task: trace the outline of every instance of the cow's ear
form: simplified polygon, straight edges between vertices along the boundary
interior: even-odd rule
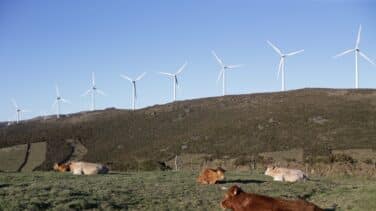
[[[233,189],[232,193],[234,197],[235,196],[238,195],[240,191],[240,188],[237,186],[236,185]]]

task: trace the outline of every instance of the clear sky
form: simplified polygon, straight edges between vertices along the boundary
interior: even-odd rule
[[[354,47],[359,23],[363,28],[360,47],[371,59],[376,59],[376,1],[368,0],[287,0],[283,1],[217,0],[194,0],[184,1],[162,0],[109,0],[66,0],[62,1],[38,0],[0,0],[0,120],[15,119],[15,113],[10,100],[14,97],[21,108],[33,111],[23,116],[29,118],[45,113],[51,114],[55,111],[51,108],[55,95],[55,83],[59,84],[62,96],[71,101],[73,105],[63,105],[62,112],[66,113],[89,110],[90,98],[81,96],[90,86],[91,72],[95,71],[97,84],[108,96],[97,96],[97,105],[100,109],[108,107],[127,108],[131,107],[131,86],[129,82],[119,78],[120,73],[135,77],[143,72],[148,74],[138,84],[137,108],[170,102],[172,95],[172,81],[156,72],[175,72],[185,61],[189,61],[187,67],[180,76],[179,100],[216,96],[221,95],[221,83],[217,83],[219,67],[211,53],[212,48],[226,63],[246,65],[227,74],[228,94],[239,94],[279,91],[281,82],[277,78],[278,55],[267,45],[266,40],[270,40],[286,52],[305,49],[304,53],[288,58],[286,64],[286,86],[287,90],[309,87],[354,88],[354,54],[335,59],[331,58],[340,52]],[[376,68],[360,58],[359,64],[361,88],[376,88]]]

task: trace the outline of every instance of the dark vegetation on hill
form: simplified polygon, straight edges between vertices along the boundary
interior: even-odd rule
[[[70,139],[79,140],[88,150],[84,160],[107,163],[117,169],[133,168],[135,161],[164,161],[172,158],[175,154],[186,153],[202,153],[211,155],[219,158],[224,156],[237,157],[244,155],[256,155],[261,152],[286,150],[294,148],[303,148],[306,161],[317,156],[328,154],[333,149],[365,148],[376,149],[376,90],[302,89],[288,92],[266,93],[220,97],[181,101],[164,105],[159,105],[135,111],[111,109],[73,114],[57,120],[52,118],[46,120],[36,119],[9,126],[3,125],[0,129],[0,147],[4,147],[18,144],[47,141],[47,159],[39,169],[50,169],[53,162],[59,162],[69,158],[73,148],[65,141]]]

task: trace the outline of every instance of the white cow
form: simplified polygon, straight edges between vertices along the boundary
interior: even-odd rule
[[[296,169],[281,168],[273,166],[268,166],[265,172],[265,176],[266,175],[273,177],[273,180],[276,181],[281,181],[294,182],[308,179],[308,177],[303,171]]]
[[[79,161],[80,162],[73,161],[69,163],[69,165],[70,171],[75,175],[87,175],[104,174],[108,173],[109,169],[105,166],[101,164],[85,162]]]

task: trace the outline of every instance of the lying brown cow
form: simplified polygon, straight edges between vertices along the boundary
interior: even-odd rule
[[[203,184],[214,184],[218,182],[219,181],[224,180],[225,176],[224,175],[225,171],[223,168],[219,167],[217,169],[213,169],[207,168],[203,171],[202,171],[200,175],[197,179],[197,182]]]
[[[228,191],[225,195],[225,197],[220,204],[222,208],[226,209],[230,209],[234,211],[325,211],[314,204],[301,200],[289,200],[278,198],[274,198],[266,196],[244,192],[239,186],[233,185]]]
[[[54,163],[53,169],[56,171],[61,172],[66,172],[70,171],[69,162],[68,164],[64,163],[58,164],[59,163]]]

